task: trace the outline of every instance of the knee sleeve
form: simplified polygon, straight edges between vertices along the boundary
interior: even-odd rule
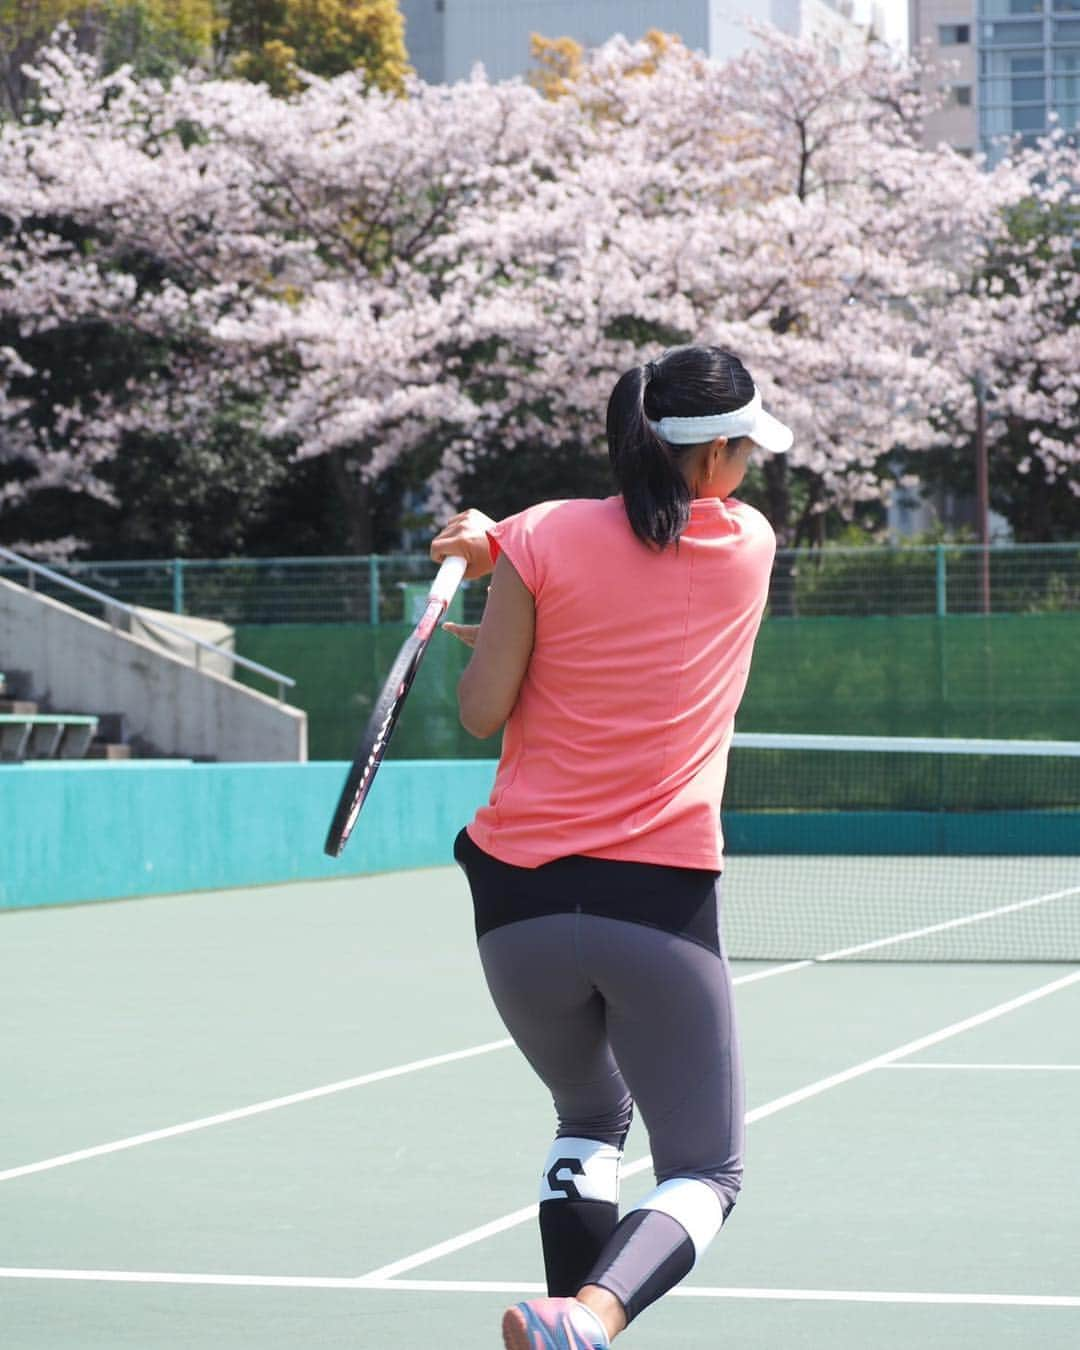
[[[619,1170],[622,1154],[620,1149],[593,1139],[570,1137],[555,1138],[545,1162],[540,1187],[540,1201],[585,1200],[618,1204]]]
[[[662,1183],[619,1224],[585,1281],[606,1288],[619,1299],[630,1322],[671,1288],[680,1282],[692,1269],[720,1229],[724,1218],[724,1205],[718,1191],[708,1182],[689,1177],[676,1177]]]
[[[730,1205],[725,1205],[717,1188],[707,1181],[690,1177],[675,1177],[662,1183],[636,1207],[634,1211],[654,1211],[664,1213],[677,1222],[685,1231],[692,1248],[691,1268],[697,1262],[720,1230]]]
[[[623,1153],[612,1145],[581,1137],[556,1138],[547,1156],[541,1178],[539,1216],[549,1296],[568,1297],[578,1293],[586,1275],[618,1223],[619,1167]]]

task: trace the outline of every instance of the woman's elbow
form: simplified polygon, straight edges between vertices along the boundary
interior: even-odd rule
[[[503,726],[505,722],[493,719],[486,721],[477,720],[462,713],[460,720],[465,731],[473,737],[479,740],[485,740],[495,735]]]
[[[471,679],[468,667],[459,682],[458,691],[459,720],[469,734],[478,739],[486,739],[496,734],[503,727],[510,709],[502,706],[502,701],[492,696],[491,690],[485,690],[475,679]]]
[[[478,739],[486,739],[496,734],[504,725],[506,717],[500,713],[462,697],[459,692],[459,719],[466,732]]]

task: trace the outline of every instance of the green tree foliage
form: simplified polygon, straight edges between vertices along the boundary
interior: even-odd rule
[[[297,91],[301,69],[327,78],[362,67],[373,86],[399,93],[410,70],[404,38],[404,21],[397,0],[0,0],[0,109],[16,114],[23,109],[34,88],[22,71],[62,23],[73,29],[80,49],[96,54],[106,72],[128,64],[137,75],[166,78],[182,69],[199,65],[268,85],[278,95]]]
[[[299,69],[328,78],[362,66],[373,84],[383,90],[400,92],[409,69],[404,39],[404,22],[397,0],[224,0],[221,15],[220,51],[234,73],[269,86],[276,93],[287,94],[300,88]]]
[[[183,68],[211,60],[214,36],[221,24],[213,0],[0,0],[0,110],[13,114],[21,112],[32,95],[33,85],[22,70],[62,24],[73,30],[79,48],[98,56],[103,70],[110,71],[129,64],[137,74],[165,78]]]
[[[1040,453],[1040,440],[1049,436],[1074,445],[1080,444],[1080,422],[1051,424],[1023,417],[1012,407],[1003,407],[997,389],[1022,383],[1032,390],[1056,388],[1061,382],[1061,372],[1018,345],[1002,344],[994,368],[985,372],[990,507],[1008,521],[1017,542],[1059,542],[1080,538],[1080,504],[1075,467],[1071,473]],[[1078,275],[1080,271],[1080,216],[1066,205],[1042,205],[1029,199],[1007,212],[1009,244],[997,250],[979,283],[1004,296],[1018,296],[1029,286],[1039,286],[1059,313],[1054,317],[1061,330],[1076,332],[1080,319]],[[901,457],[930,487],[970,499],[975,495],[976,446],[974,425],[952,423],[953,443],[945,448]],[[1053,249],[1051,240],[1072,239],[1071,250]]]
[[[17,111],[27,98],[31,85],[23,73],[22,68],[59,25],[65,22],[77,30],[88,9],[84,0],[0,0],[0,104],[6,113]]]
[[[113,70],[122,65],[130,65],[138,75],[167,78],[179,70],[209,60],[218,25],[213,0],[106,0],[102,10],[102,31],[99,51],[105,70]]]

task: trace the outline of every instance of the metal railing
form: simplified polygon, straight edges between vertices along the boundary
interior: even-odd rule
[[[778,551],[769,599],[771,616],[793,618],[1046,613],[1080,613],[1080,543],[1046,545],[961,545],[832,547]],[[409,617],[412,594],[429,582],[435,570],[424,555],[199,560],[174,559],[64,563],[65,576],[79,578],[118,601],[242,625],[346,623],[372,625],[403,622]],[[475,621],[482,611],[486,585],[465,583],[461,593],[465,619]]]
[[[295,680],[286,675],[239,655],[228,649],[198,637],[177,626],[156,618],[135,606],[106,593],[85,585],[55,570],[26,558],[4,547],[0,547],[0,557],[12,565],[16,571],[27,571],[27,589],[37,590],[36,580],[41,578],[62,591],[76,594],[85,600],[90,600],[104,607],[106,620],[115,631],[117,613],[123,613],[147,627],[161,631],[194,647],[194,667],[201,669],[201,653],[206,651],[265,678],[277,686],[277,701],[284,702],[286,688],[295,687]]]

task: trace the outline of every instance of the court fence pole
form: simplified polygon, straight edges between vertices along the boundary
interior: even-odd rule
[[[936,613],[938,617],[945,617],[947,613],[947,560],[945,546],[939,542],[936,546]]]
[[[377,555],[373,554],[368,557],[369,609],[369,623],[374,627],[380,624],[380,598],[379,559]]]
[[[976,460],[976,494],[979,538],[980,544],[980,605],[982,614],[991,613],[990,551],[988,461],[986,414],[986,389],[981,370],[975,377],[976,411],[976,433],[975,438]]]
[[[184,561],[175,557],[172,561],[172,588],[173,612],[179,615],[184,613]]]

